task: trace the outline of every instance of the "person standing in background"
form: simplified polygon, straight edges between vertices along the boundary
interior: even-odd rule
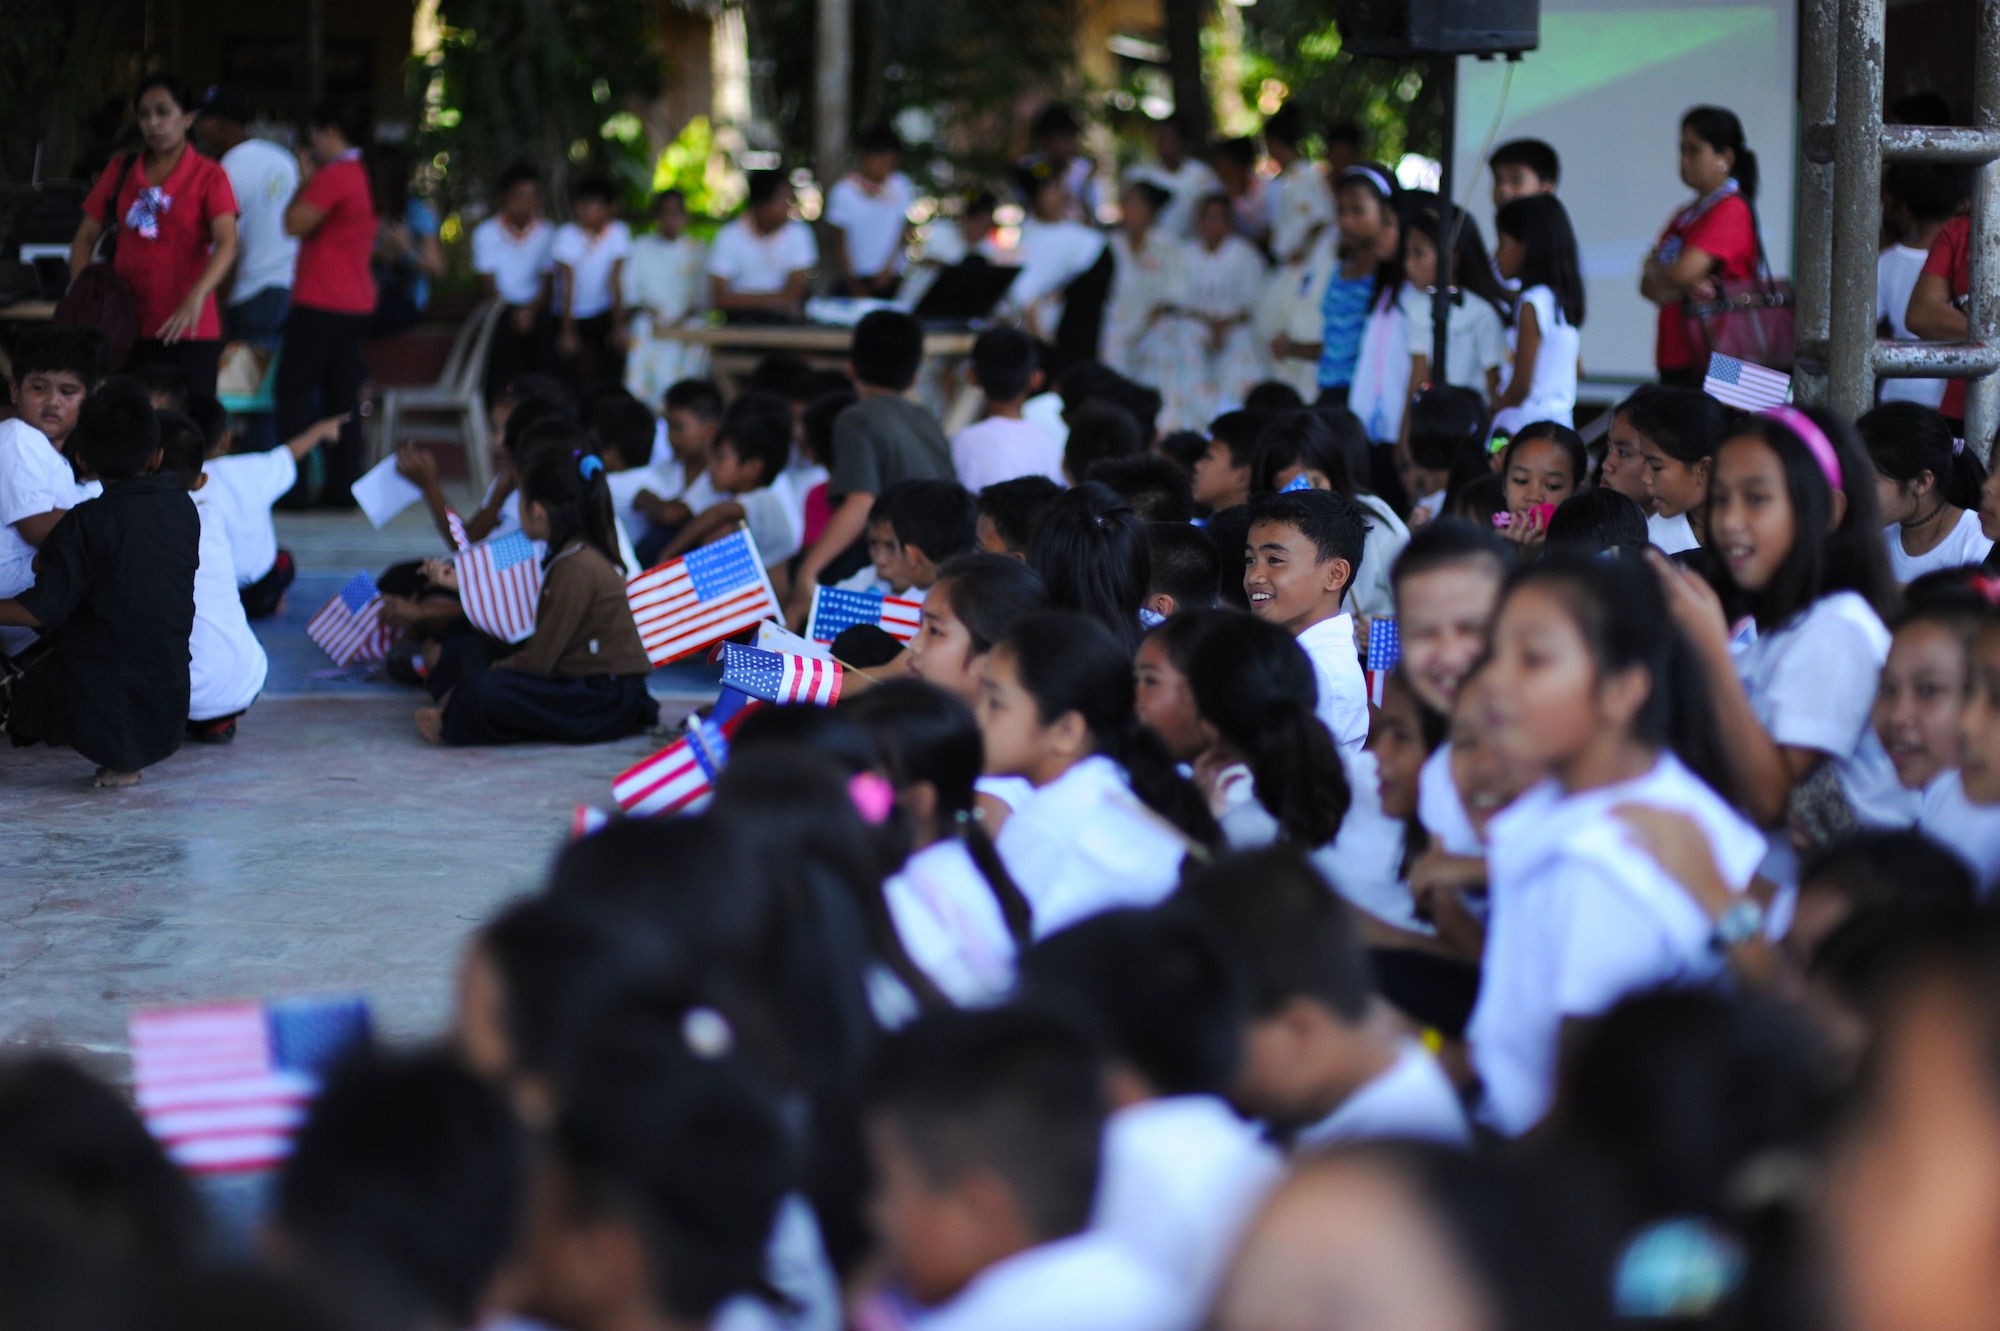
[[[284,229],[284,213],[299,184],[299,169],[294,155],[280,145],[247,133],[254,114],[249,99],[232,88],[211,87],[202,101],[194,131],[201,152],[219,162],[230,181],[238,207],[238,260],[226,292],[222,321],[226,340],[246,342],[269,355],[276,350],[289,304],[300,241]],[[268,418],[260,418],[265,428],[276,435]]]
[[[907,215],[916,193],[911,180],[898,169],[904,148],[892,128],[882,124],[864,131],[858,140],[856,169],[834,184],[828,195],[825,213],[839,286],[837,294],[884,299],[894,296],[901,281],[905,260],[904,247],[910,231]]]
[[[1679,164],[1682,182],[1697,192],[1695,200],[1675,215],[1643,266],[1639,292],[1660,307],[1655,360],[1662,383],[1699,389],[1707,366],[1707,349],[1690,346],[1684,301],[1713,297],[1715,281],[1747,279],[1756,275],[1760,251],[1753,205],[1758,183],[1757,159],[1747,144],[1741,123],[1734,113],[1720,107],[1698,106],[1685,113],[1680,130]]]
[[[427,307],[431,283],[444,275],[446,261],[439,238],[440,222],[434,207],[411,190],[412,163],[401,145],[379,144],[370,150],[371,180],[380,217],[371,263],[377,294],[368,334],[381,337],[413,326]]]
[[[479,275],[485,297],[503,302],[508,308],[496,328],[487,370],[485,397],[490,407],[518,375],[546,370],[553,361],[553,341],[547,316],[552,286],[554,227],[542,216],[541,183],[535,168],[519,161],[502,174],[498,186],[499,212],[478,224],[473,233],[473,270]]]
[[[1169,194],[1170,200],[1160,211],[1157,224],[1165,234],[1179,240],[1191,239],[1198,203],[1222,187],[1216,173],[1207,163],[1189,155],[1189,142],[1196,137],[1179,119],[1171,117],[1154,123],[1152,135],[1157,159],[1134,167],[1127,175],[1127,186],[1136,181],[1155,185]]]

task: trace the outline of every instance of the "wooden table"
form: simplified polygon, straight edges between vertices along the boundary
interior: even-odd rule
[[[708,349],[712,372],[726,397],[734,398],[758,363],[770,355],[791,354],[818,368],[846,369],[853,334],[851,329],[817,325],[738,325],[717,327],[687,325],[655,330],[654,336]],[[947,436],[973,422],[984,398],[962,372],[977,335],[967,331],[931,331],[924,335],[925,362],[915,390],[940,417]]]

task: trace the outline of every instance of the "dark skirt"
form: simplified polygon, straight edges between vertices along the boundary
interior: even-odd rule
[[[607,743],[643,731],[657,723],[658,707],[648,692],[644,676],[595,675],[567,680],[489,667],[485,643],[475,636],[447,640],[425,683],[434,698],[444,699],[442,738],[452,745],[500,744],[535,740],[581,744]]]

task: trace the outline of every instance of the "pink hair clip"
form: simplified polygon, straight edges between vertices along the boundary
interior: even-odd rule
[[[848,793],[851,801],[863,820],[871,825],[880,825],[886,821],[894,807],[895,793],[890,783],[878,774],[871,772],[861,772],[852,777],[848,784]]]

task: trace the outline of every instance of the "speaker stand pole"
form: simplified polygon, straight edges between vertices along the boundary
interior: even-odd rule
[[[1440,170],[1438,193],[1442,202],[1440,235],[1435,238],[1437,257],[1432,306],[1433,336],[1430,383],[1440,385],[1447,383],[1447,361],[1448,327],[1451,305],[1451,277],[1453,226],[1453,165],[1455,156],[1457,55],[1439,55],[1432,58],[1432,78],[1442,99]]]

